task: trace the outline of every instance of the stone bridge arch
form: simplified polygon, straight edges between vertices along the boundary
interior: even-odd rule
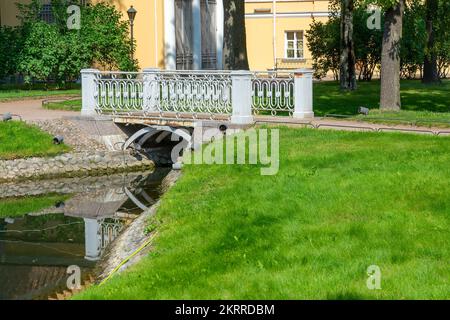
[[[158,165],[165,164],[171,164],[169,163],[160,163],[160,158],[164,157],[166,160],[171,159],[171,153],[174,146],[180,143],[180,139],[184,141],[183,149],[189,149],[193,146],[192,130],[186,127],[176,127],[156,125],[150,125],[140,129],[131,135],[124,143],[122,149],[125,150],[131,148],[138,152],[146,154],[150,158]],[[146,144],[150,142],[153,145],[161,145],[162,148],[145,148]],[[172,159],[172,163],[177,162]],[[178,136],[178,139],[174,138]],[[168,143],[169,140],[172,143]]]

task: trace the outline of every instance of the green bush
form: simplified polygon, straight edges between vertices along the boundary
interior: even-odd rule
[[[23,74],[27,83],[35,81],[55,81],[60,84],[66,84],[79,78],[80,70],[94,66],[112,70],[133,71],[137,69],[137,61],[132,59],[131,55],[133,46],[129,37],[128,22],[123,20],[120,12],[112,5],[105,2],[101,2],[91,5],[81,6],[81,30],[69,30],[66,25],[69,15],[66,11],[67,7],[67,2],[63,0],[52,0],[53,19],[52,23],[43,22],[40,15],[42,5],[40,0],[33,0],[28,4],[18,4],[21,26],[15,29],[7,28],[2,28],[0,34],[0,54],[1,58],[0,77],[19,72]]]

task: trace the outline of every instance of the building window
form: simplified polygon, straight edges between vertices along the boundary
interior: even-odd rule
[[[53,23],[54,20],[52,7],[51,3],[46,3],[42,5],[42,6],[40,14],[40,19],[45,22],[48,23]]]
[[[303,31],[287,31],[289,32],[285,32],[285,58],[288,59],[303,59]]]

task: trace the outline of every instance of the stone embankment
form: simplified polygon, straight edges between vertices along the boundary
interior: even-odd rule
[[[147,159],[138,159],[134,157],[127,151],[96,151],[94,152],[85,152],[64,154],[51,158],[32,158],[0,161],[0,183],[3,182],[27,179],[39,179],[59,177],[75,177],[87,175],[95,175],[152,169],[154,166],[154,162]]]

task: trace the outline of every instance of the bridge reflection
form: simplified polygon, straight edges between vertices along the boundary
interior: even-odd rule
[[[93,184],[88,189],[70,196],[68,200],[37,212],[30,212],[20,217],[0,218],[0,299],[31,299],[65,285],[66,275],[65,270],[70,265],[77,265],[83,269],[83,274],[91,271],[106,249],[127,225],[155,203],[161,194],[161,181],[170,170],[159,170],[151,174],[137,174],[123,175],[113,183],[106,182]],[[81,188],[75,184],[85,183],[73,178],[74,189]],[[44,188],[51,194],[57,193],[58,189],[50,190]],[[109,180],[113,177],[104,177]]]

